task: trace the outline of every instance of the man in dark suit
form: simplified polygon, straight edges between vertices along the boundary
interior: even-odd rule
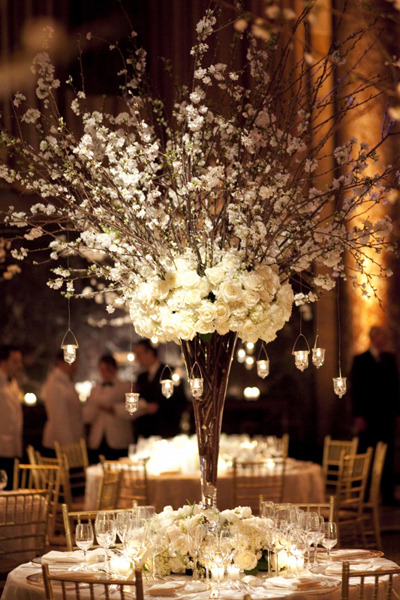
[[[135,346],[135,360],[143,370],[138,377],[136,386],[141,398],[147,402],[151,413],[138,418],[135,423],[135,431],[137,436],[148,437],[155,435],[165,438],[169,438],[181,433],[180,425],[182,414],[186,406],[186,400],[183,388],[181,384],[174,387],[174,392],[170,398],[166,398],[161,391],[160,377],[165,366],[159,361],[156,348],[146,339],[142,339]]]
[[[400,399],[399,380],[395,354],[386,351],[388,338],[384,328],[375,326],[370,329],[370,346],[368,350],[354,358],[351,379],[351,385],[355,433],[360,436],[360,450],[364,451],[369,446],[375,447],[378,441],[386,442],[388,447],[382,481],[382,499],[384,504],[390,504],[397,503],[394,494],[394,459],[396,424],[400,411]]]

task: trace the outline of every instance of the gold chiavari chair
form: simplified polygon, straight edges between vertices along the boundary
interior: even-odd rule
[[[62,512],[64,525],[66,545],[68,550],[71,551],[77,549],[77,547],[74,543],[74,536],[75,528],[77,523],[90,521],[93,525],[97,514],[101,512],[111,513],[116,515],[118,513],[126,512],[127,508],[119,509],[105,510],[73,511],[69,511],[67,504],[62,504]],[[135,508],[131,504],[131,509]],[[94,547],[99,547],[95,543]]]
[[[17,458],[14,462],[14,476],[13,481],[14,490],[21,489],[45,489],[50,491],[49,520],[48,535],[50,540],[54,536],[56,525],[57,517],[60,511],[59,500],[61,477],[61,472],[58,465],[43,465],[21,464]]]
[[[65,456],[66,458],[65,464],[68,465],[69,477],[69,485],[71,492],[73,502],[76,501],[74,497],[83,495],[86,482],[86,471],[89,465],[87,448],[85,440],[82,438],[79,442],[65,445],[62,445],[55,441],[54,446],[57,458],[61,461]]]
[[[372,455],[372,448],[368,448],[367,452],[360,454],[348,455],[343,452],[341,458],[339,469],[339,478],[337,490],[337,519],[339,534],[338,546],[359,547],[365,545],[363,510],[365,495]]]
[[[119,500],[121,481],[123,473],[122,471],[109,471],[105,470],[103,474],[99,487],[96,504],[96,510],[100,510],[113,509],[117,508]]]
[[[327,503],[296,503],[293,505],[300,508],[306,512],[317,512],[318,515],[323,516],[325,520],[336,522],[336,497],[332,495]]]
[[[85,596],[92,599],[104,597],[107,600],[110,598],[124,600],[130,595],[133,586],[135,589],[136,600],[144,600],[142,573],[140,569],[135,570],[135,576],[134,581],[129,580],[107,579],[82,574],[78,575],[53,572],[50,571],[48,565],[44,564],[42,569],[45,591],[47,600],[52,600],[61,596],[63,600],[71,600],[75,598],[79,600]]]
[[[47,541],[48,517],[51,494],[49,490],[38,490],[32,489],[8,492],[0,496],[0,581],[4,580],[8,572],[20,564],[28,561],[37,556],[41,555],[45,552]]]
[[[75,499],[72,494],[70,475],[70,467],[68,461],[67,455],[61,452],[59,457],[47,457],[43,456],[31,446],[28,446],[27,451],[30,462],[33,464],[48,466],[54,465],[59,467],[61,472],[60,501],[67,503],[71,510],[73,509],[77,510],[83,507],[83,499]]]
[[[353,455],[357,453],[358,441],[359,441],[358,437],[354,437],[350,440],[334,440],[328,435],[324,438],[322,466],[325,493],[327,497],[333,494],[336,494],[338,482],[340,462],[342,453]]]
[[[103,456],[99,456],[103,469],[104,473],[108,471],[119,471],[122,473],[120,487],[118,507],[121,508],[126,507],[130,508],[134,500],[136,504],[145,506],[151,504],[149,496],[149,491],[146,465],[148,458],[135,461],[113,461],[105,460]]]
[[[382,550],[382,541],[381,537],[379,509],[380,505],[380,487],[387,449],[387,444],[381,441],[377,443],[374,454],[371,470],[371,474],[368,498],[363,504],[363,511],[364,529],[365,543],[366,547]]]
[[[286,458],[278,459],[274,460],[270,459],[266,459],[254,461],[242,461],[235,458],[233,461],[233,506],[243,505],[251,507],[253,514],[258,514],[260,501],[260,496],[264,500],[268,500],[279,503],[282,502],[283,497],[286,462]]]
[[[400,582],[398,578],[400,574],[400,567],[386,568],[381,568],[376,571],[362,571],[358,570],[351,572],[350,566],[349,562],[343,562],[342,573],[341,600],[349,600],[349,589],[353,578],[358,587],[356,595],[352,596],[358,600],[370,599],[391,600],[394,590],[395,577],[397,590],[394,597],[398,599],[400,588]]]

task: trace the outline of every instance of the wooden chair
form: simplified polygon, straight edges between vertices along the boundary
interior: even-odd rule
[[[66,457],[65,465],[68,465],[69,477],[69,485],[73,501],[75,496],[82,496],[84,493],[86,481],[86,469],[88,468],[89,464],[87,448],[85,440],[82,438],[79,442],[66,445],[61,445],[55,441],[54,446],[57,458],[62,462],[63,456]]]
[[[48,518],[51,492],[47,490],[30,489],[7,492],[0,495],[0,581],[5,579],[8,572],[20,564],[28,561],[37,556],[42,555],[45,551],[47,542]]]
[[[330,495],[329,502],[325,503],[296,503],[293,505],[299,508],[306,512],[317,512],[318,515],[323,516],[325,520],[330,521],[336,522],[336,515],[337,517],[336,508],[336,497]]]
[[[353,455],[357,453],[359,437],[353,437],[352,440],[333,440],[328,434],[324,439],[322,466],[325,493],[328,498],[331,494],[336,494],[339,474],[339,469],[342,452]]]
[[[122,508],[126,507],[131,509],[133,500],[139,505],[147,506],[151,504],[149,497],[149,493],[146,464],[149,458],[133,461],[117,461],[105,460],[103,456],[100,456],[100,460],[103,467],[104,474],[108,471],[121,471],[121,478],[118,507]]]
[[[110,598],[124,600],[130,596],[132,586],[134,586],[136,600],[144,600],[143,590],[142,571],[138,569],[134,571],[135,577],[134,582],[130,580],[125,580],[100,578],[88,575],[80,574],[69,574],[57,572],[51,572],[48,565],[44,564],[42,569],[45,591],[47,600],[53,600],[62,597],[62,600],[80,599],[86,597],[93,599],[103,597],[108,600]]]
[[[43,465],[21,464],[18,459],[14,459],[14,490],[21,489],[45,489],[50,491],[49,520],[48,535],[50,539],[54,536],[57,517],[60,512],[59,499],[61,479],[61,472],[59,466],[55,465]]]
[[[74,543],[75,528],[77,523],[91,521],[94,527],[94,522],[98,513],[103,512],[111,513],[115,514],[124,512],[128,509],[97,510],[81,511],[69,511],[67,504],[62,504],[62,512],[64,525],[66,545],[68,550],[71,551],[77,549],[77,547]],[[93,547],[100,547],[96,543]],[[130,508],[133,508],[132,504]]]
[[[400,567],[395,566],[387,568],[381,568],[377,571],[358,571],[351,572],[349,562],[343,562],[342,573],[341,600],[349,600],[349,590],[351,583],[351,579],[356,578],[357,588],[357,594],[351,596],[358,600],[369,599],[373,598],[375,600],[379,597],[382,600],[391,600],[393,594],[394,580],[396,576],[397,590],[395,597],[398,598],[400,586],[400,582],[398,582],[397,577],[400,573]]]
[[[382,545],[379,510],[380,502],[380,487],[382,475],[387,449],[387,444],[383,442],[378,442],[375,449],[372,465],[368,499],[364,502],[363,507],[364,533],[366,547],[382,550]]]
[[[367,453],[349,455],[342,452],[339,468],[339,479],[337,489],[337,518],[338,528],[340,532],[338,543],[339,548],[345,545],[349,547],[362,547],[365,543],[363,512],[364,501],[372,455],[372,448],[368,448]]]
[[[100,483],[96,504],[96,510],[100,510],[113,509],[117,508],[119,502],[121,481],[123,473],[122,471],[117,471],[105,470]]]
[[[286,462],[286,458],[273,461],[270,459],[254,461],[242,461],[235,458],[233,461],[233,506],[243,505],[251,507],[253,514],[258,514],[261,495],[264,500],[270,500],[278,503],[282,501],[283,496]]]

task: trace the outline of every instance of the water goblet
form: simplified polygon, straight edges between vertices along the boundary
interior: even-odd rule
[[[132,557],[133,561],[137,567],[142,556],[147,544],[147,538],[148,528],[146,528],[146,524],[144,519],[141,519],[134,516],[131,522],[126,535],[126,546],[128,554]]]
[[[200,547],[204,536],[204,530],[201,524],[198,523],[187,531],[187,538],[190,555],[192,556],[194,565],[193,570],[193,579],[199,579],[198,564],[198,560],[200,551]]]
[[[8,480],[7,472],[5,470],[1,469],[0,472],[0,490],[4,489],[7,486]]]
[[[77,546],[82,550],[84,555],[83,564],[83,570],[87,570],[87,552],[89,548],[93,545],[94,539],[94,534],[93,529],[91,521],[84,523],[79,522],[76,526],[75,533],[75,541]]]
[[[321,543],[323,547],[327,550],[327,556],[328,560],[332,560],[330,554],[331,550],[337,543],[337,526],[335,522],[325,522],[323,525],[323,537]]]
[[[95,521],[95,529],[97,542],[105,550],[105,570],[108,575],[109,572],[108,549],[115,543],[117,534],[115,518],[113,513],[101,512],[97,514]]]

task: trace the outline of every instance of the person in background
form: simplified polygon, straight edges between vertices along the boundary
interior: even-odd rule
[[[98,462],[98,455],[103,455],[110,460],[115,460],[128,454],[128,446],[133,443],[133,433],[131,421],[147,411],[146,403],[141,402],[137,412],[131,415],[125,410],[125,394],[131,390],[131,384],[117,379],[117,363],[112,355],[103,355],[99,362],[99,368],[102,381],[93,388],[84,410],[84,422],[90,424],[88,443],[90,458],[90,462]]]
[[[80,439],[84,437],[84,432],[82,412],[82,406],[75,388],[73,381],[73,377],[77,369],[77,361],[70,364],[64,361],[63,354],[61,350],[57,356],[55,368],[48,375],[42,390],[42,395],[45,407],[47,418],[44,428],[42,442],[44,454],[48,456],[55,456],[54,447],[55,440],[62,445],[77,443]]]
[[[13,485],[13,476],[14,458],[21,458],[23,453],[23,424],[22,393],[17,382],[17,378],[22,369],[22,355],[19,349],[13,346],[0,346],[0,468],[6,471],[8,480],[7,489],[12,489]]]
[[[365,352],[354,357],[351,375],[351,390],[353,405],[354,427],[355,434],[360,438],[359,449],[363,452],[370,446],[375,447],[378,441],[382,441],[388,444],[386,457],[381,486],[383,504],[389,505],[398,504],[394,491],[395,476],[394,469],[394,459],[396,426],[400,412],[400,393],[398,372],[395,355],[387,351],[388,345],[388,336],[386,331],[383,327],[375,326],[369,331],[370,343],[369,349]]]
[[[141,398],[145,400],[151,413],[138,418],[135,424],[136,434],[143,437],[158,436],[165,438],[173,437],[181,433],[181,419],[187,403],[182,384],[175,386],[174,392],[170,398],[164,397],[161,391],[160,378],[165,365],[159,361],[156,347],[151,344],[150,340],[142,339],[137,342],[134,349],[136,361],[142,369],[137,379],[136,386]]]

